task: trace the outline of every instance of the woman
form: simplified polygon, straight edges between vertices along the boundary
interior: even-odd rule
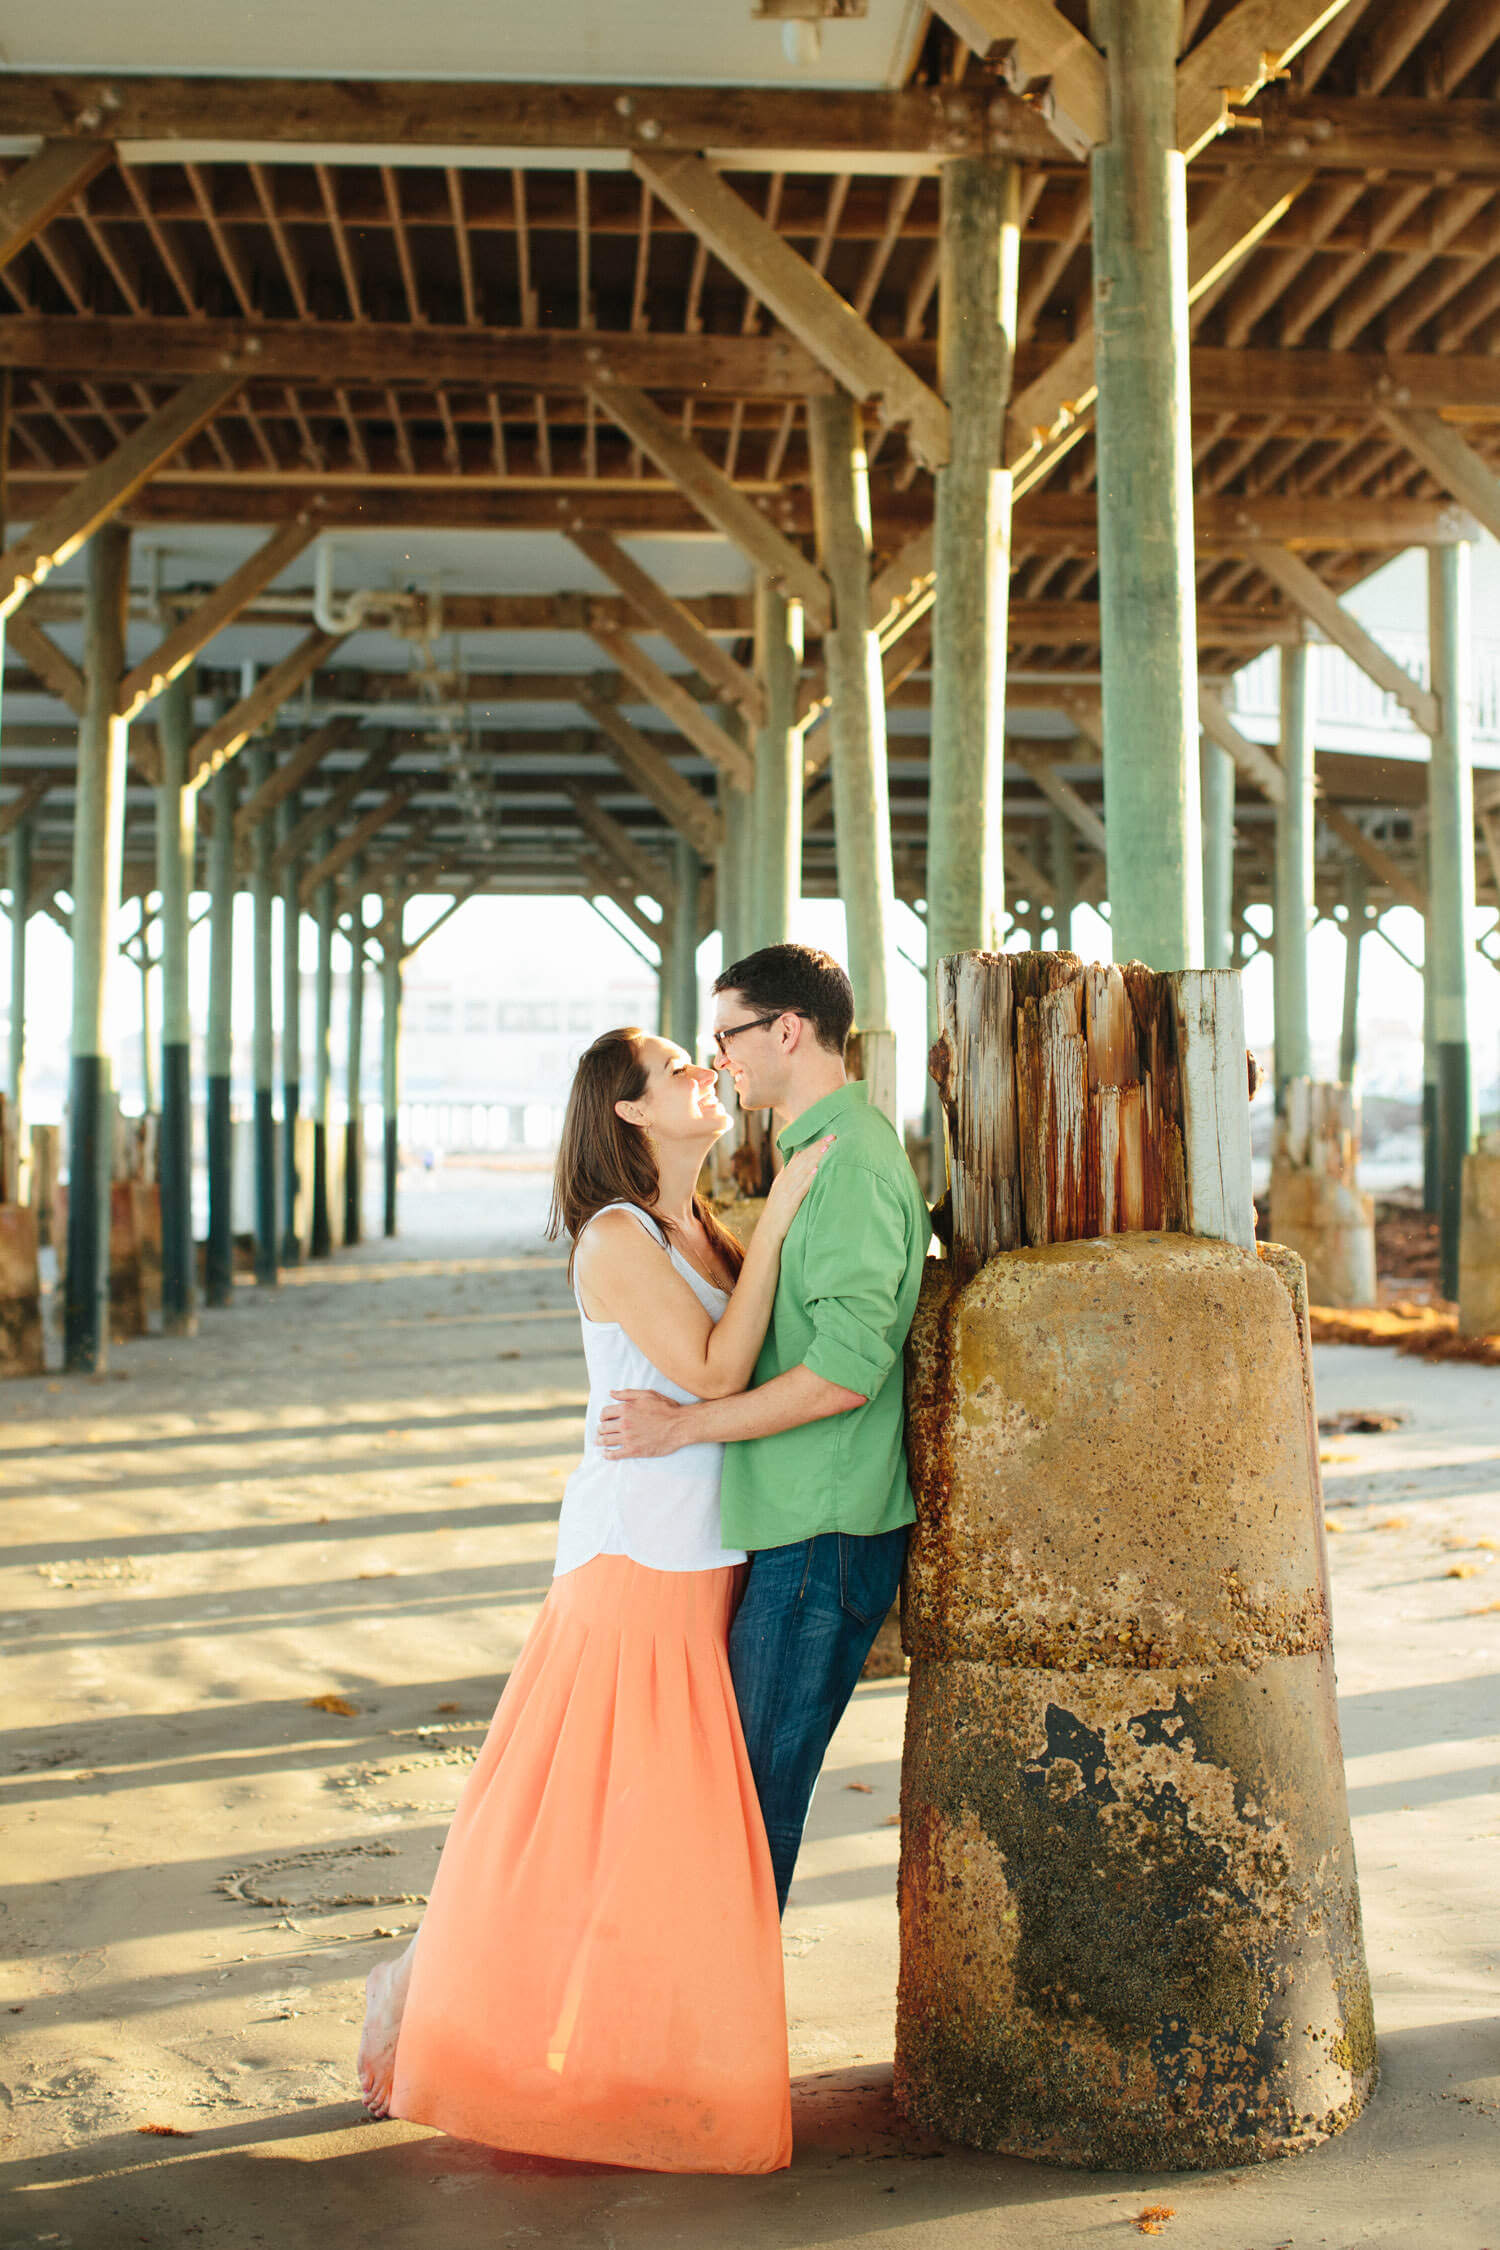
[[[696,1193],[705,1154],[728,1127],[714,1074],[670,1042],[630,1028],[603,1035],[580,1060],[564,1121],[548,1234],[568,1233],[590,1383],[583,1460],[563,1494],[554,1583],[512,1676],[457,1809],[421,1930],[400,1960],[371,1972],[359,2071],[367,2107],[510,2150],[670,2171],[760,2173],[790,2162],[789,2080],[778,1912],[770,1861],[731,1686],[726,1642],[746,1557],[719,1542],[720,1446],[699,1444],[658,1460],[608,1461],[597,1447],[598,1418],[615,1388],[652,1388],[679,1399],[728,1395],[747,1386],[770,1318],[784,1235],[833,1136],[800,1153],[779,1176],[744,1255]]]

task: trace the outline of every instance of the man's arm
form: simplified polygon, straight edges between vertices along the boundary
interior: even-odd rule
[[[866,1403],[863,1395],[819,1376],[803,1364],[750,1391],[713,1400],[680,1405],[653,1391],[613,1392],[611,1405],[600,1414],[599,1447],[611,1458],[658,1457],[699,1442],[726,1442],[761,1437],[847,1412]]]

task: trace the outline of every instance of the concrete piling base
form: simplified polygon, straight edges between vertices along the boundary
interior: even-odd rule
[[[1308,1296],[1314,1304],[1340,1309],[1374,1306],[1377,1301],[1374,1198],[1366,1192],[1320,1173],[1296,1170],[1279,1163],[1273,1165],[1270,1199],[1271,1238],[1297,1252],[1306,1267]]]
[[[905,1642],[913,1660],[903,1790],[896,2098],[912,2122],[989,2150],[1090,2167],[1159,2169],[1231,2167],[1312,2146],[1359,2115],[1375,2079],[1376,2058],[1334,1701],[1315,1439],[1299,1309],[1275,1265],[1210,1239],[1138,1234],[1001,1254],[963,1285],[949,1266],[930,1269],[908,1357],[910,1444],[919,1518],[905,1585]]]
[[[1500,1334],[1500,1145],[1468,1154],[1464,1159],[1459,1257],[1459,1331],[1466,1335]]]
[[[0,1205],[0,1377],[42,1374],[45,1366],[38,1258],[38,1230],[35,1210],[23,1204]]]

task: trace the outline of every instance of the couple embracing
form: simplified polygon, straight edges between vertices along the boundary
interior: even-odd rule
[[[843,1069],[853,1003],[848,977],[827,954],[782,944],[731,965],[716,984],[714,1044],[744,1110],[771,1110],[785,1162],[744,1254],[697,1192],[704,1157],[729,1126],[713,1067],[638,1029],[606,1033],[581,1057],[562,1130],[551,1231],[568,1233],[590,1385],[583,1458],[562,1499],[555,1578],[458,1805],[421,1930],[400,1960],[372,1972],[359,2070],[367,2107],[508,2150],[666,2171],[764,2173],[791,2160],[788,2054],[779,1924],[819,1768],[901,1576],[912,1509],[903,1436],[902,1358],[929,1238],[929,1213],[896,1134]]]

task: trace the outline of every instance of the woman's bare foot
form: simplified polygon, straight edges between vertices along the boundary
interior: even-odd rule
[[[363,2101],[368,2112],[375,2118],[388,2116],[398,2038],[409,1982],[416,1942],[414,1938],[398,1959],[377,1964],[366,1979],[367,2006],[358,2055],[358,2073]]]

